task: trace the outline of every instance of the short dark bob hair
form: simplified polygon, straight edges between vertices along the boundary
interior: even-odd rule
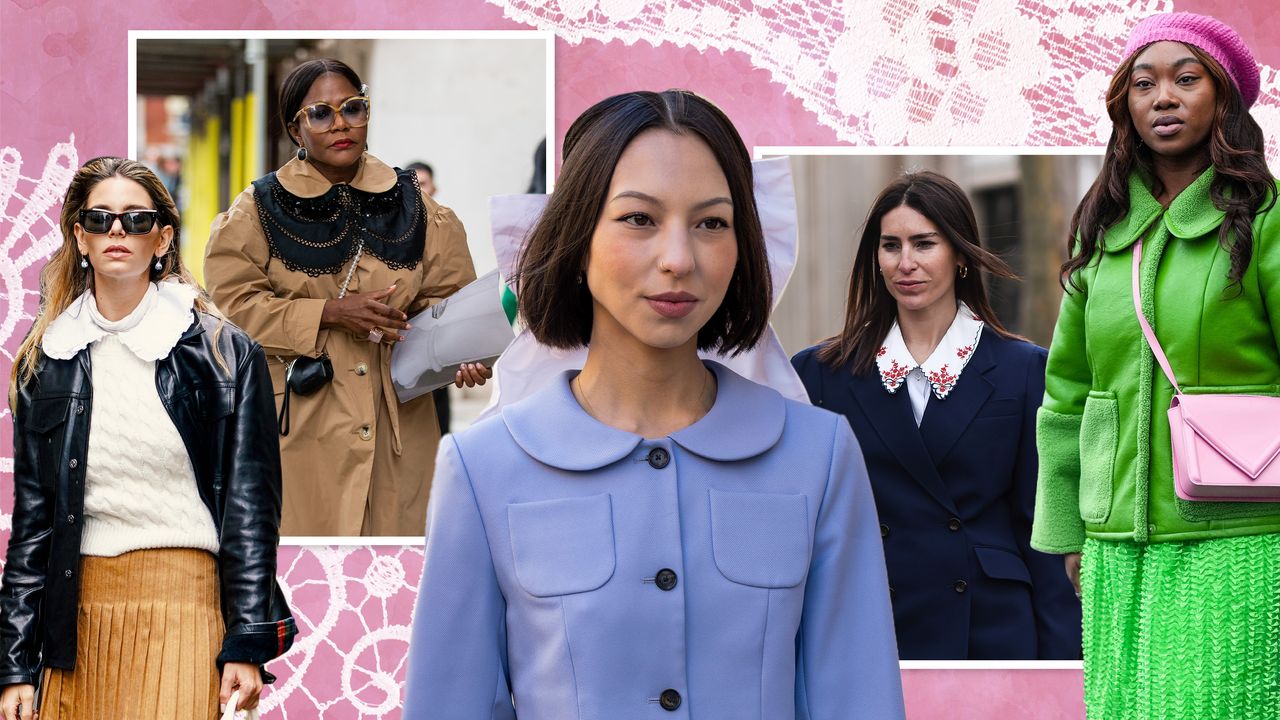
[[[534,337],[543,344],[559,349],[574,349],[589,344],[592,331],[592,299],[586,283],[579,283],[616,166],[626,147],[645,130],[661,129],[682,135],[694,134],[706,143],[714,155],[730,189],[738,259],[723,302],[697,334],[698,350],[713,349],[732,356],[754,347],[766,328],[772,303],[772,289],[761,225],[753,192],[753,176],[750,158],[744,143],[729,119],[713,103],[687,90],[670,90],[659,93],[644,91],[621,94],[605,99],[585,111],[570,127],[564,139],[562,169],[546,209],[531,232],[518,261],[515,275],[520,311]]]
[[[289,73],[281,84],[278,100],[282,124],[288,137],[296,145],[297,141],[290,131],[302,103],[314,82],[323,75],[332,73],[345,77],[358,92],[363,87],[363,82],[355,71],[342,61],[331,58],[321,58],[307,61],[298,65]]]

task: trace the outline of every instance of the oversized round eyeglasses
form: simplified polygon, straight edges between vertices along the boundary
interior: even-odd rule
[[[296,123],[300,115],[310,132],[326,132],[332,129],[337,116],[341,115],[347,126],[353,128],[365,127],[368,123],[370,115],[370,104],[368,96],[358,95],[343,100],[337,107],[322,101],[305,106],[296,113],[292,121]]]

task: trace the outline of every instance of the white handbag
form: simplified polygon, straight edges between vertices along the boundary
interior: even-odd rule
[[[240,690],[234,690],[227,704],[222,709],[221,720],[259,720],[260,715],[257,707],[245,710],[235,711],[240,697]]]

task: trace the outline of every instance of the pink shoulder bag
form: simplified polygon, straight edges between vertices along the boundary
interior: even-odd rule
[[[1280,401],[1278,397],[1221,394],[1183,395],[1167,359],[1142,310],[1139,291],[1139,271],[1143,245],[1140,238],[1134,246],[1132,287],[1135,310],[1148,344],[1175,392],[1168,414],[1171,436],[1175,493],[1184,500],[1207,501],[1280,501]]]

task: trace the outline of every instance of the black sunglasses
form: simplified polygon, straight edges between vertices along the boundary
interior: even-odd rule
[[[149,233],[156,224],[159,214],[157,210],[131,210],[120,213],[116,213],[99,209],[85,209],[80,212],[80,222],[85,231],[95,234],[108,234],[118,217],[120,219],[123,231],[127,234],[142,235]]]

